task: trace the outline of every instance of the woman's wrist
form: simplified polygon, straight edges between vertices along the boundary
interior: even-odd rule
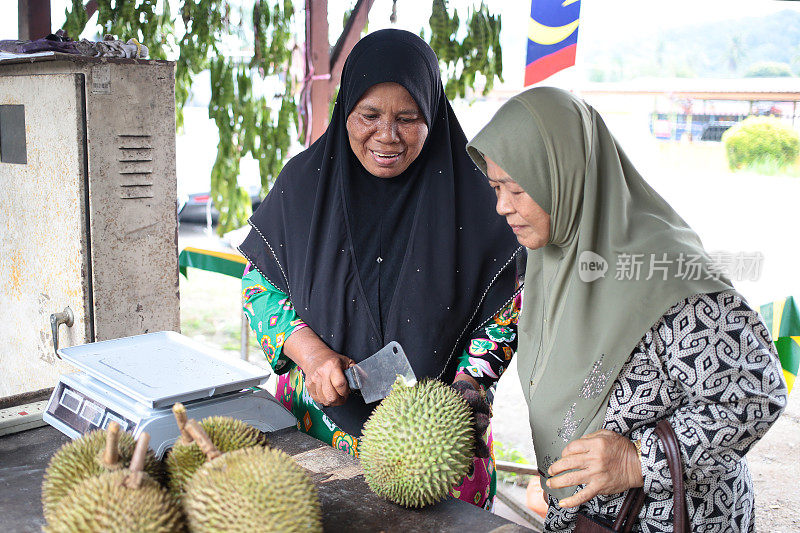
[[[293,333],[286,341],[283,348],[287,357],[296,363],[299,368],[305,372],[314,366],[316,362],[332,351],[313,331],[310,327],[305,327]]]
[[[629,465],[627,469],[628,473],[629,483],[631,487],[643,487],[642,462],[642,454],[641,450],[642,442],[640,438],[630,441],[633,446],[629,447],[628,460]]]

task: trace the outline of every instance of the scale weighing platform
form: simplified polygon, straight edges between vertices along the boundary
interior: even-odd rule
[[[73,439],[93,430],[106,428],[112,420],[136,438],[144,431],[151,435],[150,447],[160,459],[180,435],[171,408],[176,401],[185,404],[188,417],[199,421],[209,416],[222,415],[239,419],[266,433],[296,426],[296,419],[267,391],[255,388],[265,383],[270,373],[257,366],[237,359],[221,359],[205,346],[175,332],[164,331],[58,349],[60,357],[82,370],[75,373],[62,375],[49,400],[42,419]]]

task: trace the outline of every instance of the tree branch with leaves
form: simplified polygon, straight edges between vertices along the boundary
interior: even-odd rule
[[[292,31],[296,0],[256,0],[251,10],[235,0],[183,0],[177,17],[172,16],[169,0],[92,0],[85,6],[81,0],[72,0],[72,7],[67,9],[64,30],[75,39],[86,29],[91,13],[97,8],[97,33],[114,35],[123,40],[134,38],[149,47],[151,59],[176,58],[175,80],[176,120],[179,129],[183,129],[183,108],[189,101],[195,76],[206,69],[210,72],[211,96],[207,112],[219,130],[217,156],[211,172],[211,197],[220,215],[217,231],[221,234],[244,225],[252,211],[248,192],[238,184],[241,158],[251,155],[259,164],[262,194],[266,194],[286,161],[292,141],[300,131],[296,95],[298,82],[291,77],[293,52],[300,40]],[[467,24],[462,29],[457,12],[450,16],[446,0],[433,0],[429,43],[440,58],[447,96],[451,98],[466,96],[468,88],[474,88],[479,74],[484,77],[483,95],[490,91],[496,77],[502,81],[501,50],[499,42],[500,18],[490,14],[484,2],[469,11]],[[354,0],[353,12],[346,17],[345,30],[333,47],[329,93],[334,99],[343,61],[364,25],[373,0]],[[327,9],[327,1],[303,3],[308,9]],[[239,43],[239,53],[231,53],[231,43]],[[240,50],[252,50],[246,57]]]

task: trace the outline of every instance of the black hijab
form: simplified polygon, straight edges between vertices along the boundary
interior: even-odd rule
[[[264,201],[249,220],[253,228],[239,250],[266,279],[289,296],[298,314],[330,348],[359,362],[393,340],[400,341],[418,378],[431,377],[450,382],[454,378],[457,354],[467,336],[499,311],[515,295],[514,256],[522,250],[503,218],[496,214],[494,193],[465,151],[467,140],[443,92],[437,58],[428,45],[413,33],[399,30],[380,30],[359,40],[344,65],[340,90],[329,128],[313,145],[287,163]],[[421,153],[403,174],[394,178],[378,178],[367,173],[350,150],[346,125],[347,116],[369,87],[382,82],[398,82],[413,96],[430,129]],[[375,403],[367,407],[359,395],[351,394],[344,406],[322,408],[343,430],[358,436]]]

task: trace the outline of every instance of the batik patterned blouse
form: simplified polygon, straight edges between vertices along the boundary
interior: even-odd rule
[[[786,404],[786,390],[774,345],[760,316],[733,290],[693,296],[671,307],[639,342],[614,383],[603,427],[634,440],[641,439],[642,469],[646,498],[636,530],[648,532],[673,532],[672,485],[665,454],[655,433],[655,422],[666,417],[676,432],[681,448],[689,515],[693,531],[715,532],[719,531],[754,532],[755,515],[753,485],[744,455],[766,432],[779,416]],[[625,495],[598,496],[579,508],[591,515],[614,521]],[[560,509],[555,499],[549,498],[546,531],[573,531],[577,509]],[[602,383],[602,368],[596,367],[586,381]]]

